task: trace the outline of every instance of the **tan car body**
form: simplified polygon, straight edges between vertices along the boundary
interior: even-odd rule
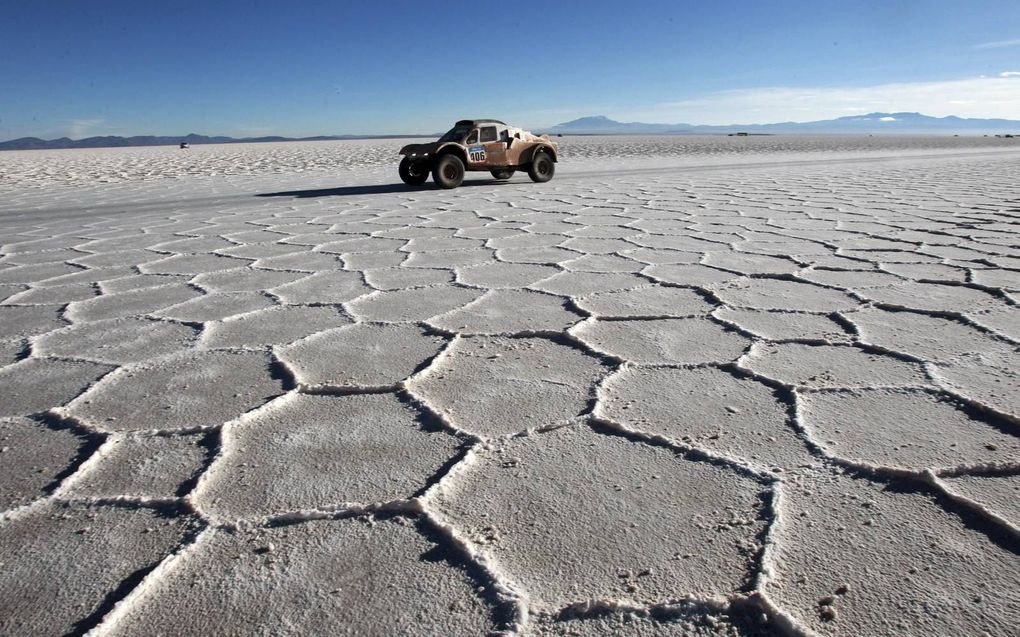
[[[553,162],[557,161],[558,146],[546,136],[538,136],[496,120],[460,120],[454,127],[471,127],[459,141],[433,142],[421,144],[410,144],[402,147],[399,154],[424,167],[431,164],[440,156],[446,153],[455,153],[460,157],[467,171],[497,171],[501,169],[518,169],[528,167],[536,151],[543,150],[550,155]],[[495,129],[495,140],[482,142],[483,133],[493,134],[485,129]]]

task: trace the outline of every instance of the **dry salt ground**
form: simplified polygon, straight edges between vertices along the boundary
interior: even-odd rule
[[[475,175],[453,192],[395,184],[395,141],[0,153],[0,635],[96,634],[641,635],[1014,635],[1020,618],[1020,148],[1013,140],[952,138],[855,138],[595,137],[564,140],[557,178],[540,186],[519,175],[506,184]]]

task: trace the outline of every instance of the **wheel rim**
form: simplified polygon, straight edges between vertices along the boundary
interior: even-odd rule
[[[450,180],[454,180],[457,175],[457,171],[454,166],[448,165],[444,167],[443,175],[446,179]]]
[[[549,171],[549,164],[547,159],[543,159],[538,162],[537,171],[540,175],[547,175]]]

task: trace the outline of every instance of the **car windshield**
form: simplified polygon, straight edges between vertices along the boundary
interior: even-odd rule
[[[459,141],[471,130],[471,126],[455,126],[438,140],[440,142],[444,142]]]

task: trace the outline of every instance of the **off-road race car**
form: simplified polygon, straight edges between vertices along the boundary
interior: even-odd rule
[[[436,184],[443,188],[455,188],[461,184],[466,171],[488,171],[498,180],[510,179],[517,169],[526,170],[534,182],[547,182],[553,177],[557,160],[558,145],[546,136],[539,136],[492,119],[459,120],[451,130],[434,142],[423,144],[408,144],[400,150],[401,160],[398,171],[403,182],[410,185],[419,185],[425,182],[430,172]]]

